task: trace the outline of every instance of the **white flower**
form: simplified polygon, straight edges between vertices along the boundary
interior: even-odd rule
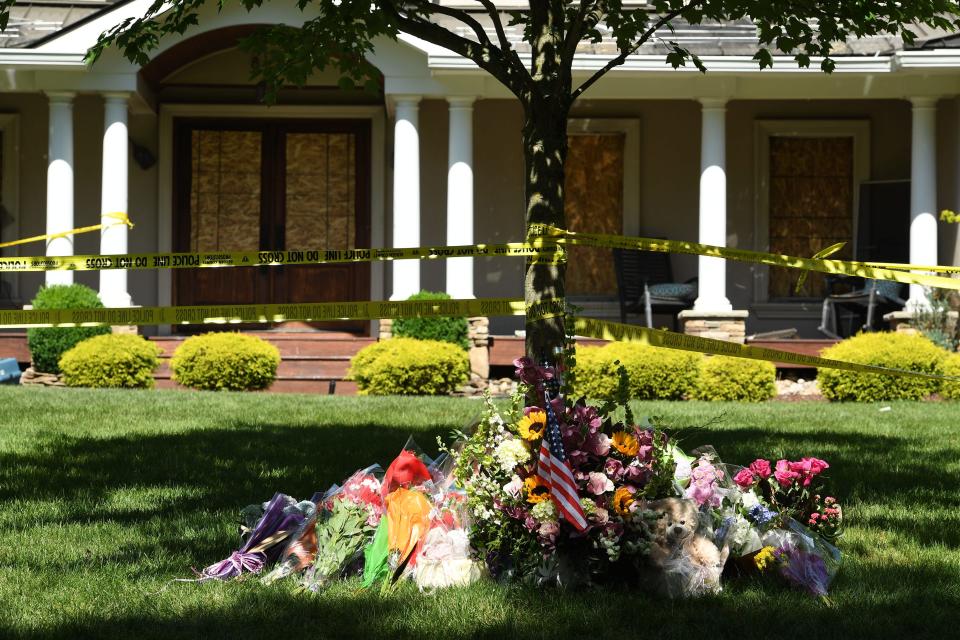
[[[477,580],[481,573],[479,565],[470,559],[470,545],[467,533],[462,529],[445,530],[441,528],[434,528],[426,536],[422,550],[417,559],[415,574],[415,582],[420,589],[441,588],[457,585],[466,586]]]
[[[553,522],[557,521],[557,510],[552,500],[544,500],[534,505],[531,509],[531,515],[539,522]]]
[[[753,489],[742,494],[742,498],[741,498],[743,507],[749,510],[751,508],[760,503]]]
[[[495,450],[494,456],[502,471],[506,473],[510,473],[520,464],[527,462],[530,458],[530,453],[523,442],[517,439],[508,439],[500,443]]]
[[[511,481],[502,487],[504,492],[514,498],[520,495],[524,483],[518,475],[514,474],[511,479]]]

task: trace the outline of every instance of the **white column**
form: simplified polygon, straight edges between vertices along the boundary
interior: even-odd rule
[[[699,243],[726,247],[726,222],[725,127],[726,99],[705,98],[700,100],[702,105],[701,168],[699,200]],[[733,308],[726,296],[726,262],[720,258],[700,256],[698,260],[699,295],[695,302],[694,310],[704,312],[729,311]]]
[[[937,235],[936,144],[936,98],[925,97],[912,99],[911,203],[910,244],[909,261],[914,264],[933,265],[938,263]],[[928,303],[924,289],[921,285],[911,285],[907,308],[927,307]]]
[[[127,94],[105,94],[104,127],[102,155],[101,223],[105,226],[101,231],[100,254],[124,254],[128,252],[128,227],[107,215],[119,212],[128,213],[128,164],[129,150],[127,118]],[[127,290],[127,270],[100,270],[99,297],[106,307],[126,307],[131,305],[131,298]]]
[[[393,183],[393,247],[420,247],[420,166],[418,120],[419,96],[398,96],[395,102]],[[420,290],[420,264],[418,260],[399,260],[393,262],[392,300],[403,300]]]
[[[447,99],[449,106],[449,126],[447,204],[447,245],[465,245],[474,243],[474,208],[473,145],[472,141],[473,125],[472,118],[474,97],[451,97]],[[454,298],[474,298],[474,263],[472,257],[446,259],[446,292]]]
[[[47,188],[46,213],[46,233],[50,234],[75,229],[74,218],[73,126],[73,93],[48,93],[49,109]],[[73,236],[68,236],[47,241],[46,254],[53,256],[74,254]],[[48,271],[45,278],[46,284],[73,284],[73,273],[69,271]]]

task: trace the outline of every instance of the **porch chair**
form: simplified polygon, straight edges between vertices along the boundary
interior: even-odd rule
[[[653,313],[655,309],[675,312],[692,307],[697,294],[697,277],[692,278],[683,283],[674,282],[669,253],[614,248],[613,254],[618,290],[621,322],[626,323],[628,313],[644,314],[647,328],[653,328]],[[673,324],[676,329],[677,320],[674,312]]]
[[[831,294],[824,298],[821,323],[817,330],[830,338],[839,339],[855,334],[854,324],[858,318],[865,317],[864,323],[859,327],[865,331],[875,331],[877,318],[882,318],[884,313],[901,308],[907,303],[902,297],[905,285],[893,281],[866,279],[863,286],[847,293]],[[838,309],[845,309],[852,312],[846,336],[841,336],[838,331]],[[828,290],[832,291],[839,282],[841,277],[828,276],[827,282]]]

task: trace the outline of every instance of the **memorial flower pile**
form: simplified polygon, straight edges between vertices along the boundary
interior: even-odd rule
[[[507,407],[487,398],[480,419],[446,446],[440,459],[430,460],[410,441],[385,471],[376,465],[355,472],[340,485],[301,503],[280,493],[263,506],[245,509],[249,521],[238,552],[201,572],[201,580],[234,578],[261,573],[265,581],[296,580],[308,591],[320,591],[336,580],[356,577],[364,589],[390,590],[399,580],[411,579],[422,591],[469,584],[481,578],[544,585],[577,586],[618,583],[638,587],[670,597],[690,597],[721,590],[723,576],[741,574],[770,575],[814,595],[825,597],[841,560],[834,543],[842,534],[843,512],[838,500],[825,492],[824,475],[830,464],[815,457],[773,460],[758,458],[744,468],[724,463],[710,446],[686,452],[655,419],[635,419],[624,400],[596,405],[563,396],[560,370],[524,359],[516,361],[519,388]]]

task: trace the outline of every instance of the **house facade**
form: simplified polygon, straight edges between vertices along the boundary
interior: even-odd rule
[[[277,105],[265,106],[238,40],[262,24],[301,24],[310,14],[277,0],[249,13],[233,4],[203,8],[198,27],[164,40],[147,65],[137,67],[110,50],[92,67],[83,58],[100,33],[129,17],[144,14],[150,0],[16,6],[0,53],[0,115],[2,191],[0,242],[94,224],[115,211],[127,212],[135,228],[114,224],[102,232],[5,249],[4,255],[59,255],[103,253],[408,246],[518,241],[524,236],[524,186],[520,104],[494,79],[457,55],[411,37],[379,41],[369,60],[383,74],[380,93],[339,89],[335,72],[317,72],[304,87],[283,89]],[[948,34],[921,32],[919,44],[909,50],[896,38],[877,38],[845,44],[833,74],[798,69],[790,57],[777,56],[773,70],[760,71],[752,57],[758,42],[749,22],[681,28],[672,36],[700,54],[710,71],[672,70],[654,42],[594,86],[572,109],[567,186],[569,229],[649,236],[808,256],[837,241],[849,243],[840,257],[950,265],[960,261],[956,227],[937,222],[939,210],[960,208],[960,52]],[[107,306],[402,299],[421,289],[446,291],[455,297],[522,297],[522,260],[503,258],[462,258],[440,261],[238,269],[0,274],[0,305],[27,305],[42,283],[82,282],[96,288]],[[706,317],[746,316],[748,333],[792,327],[815,337],[827,283],[815,274],[796,292],[796,272],[680,255],[669,258],[675,282],[699,278],[694,312]],[[619,318],[613,262],[607,250],[574,248],[569,269],[569,297],[593,316]],[[585,78],[613,55],[608,42],[578,52],[574,78]],[[493,318],[490,331],[507,334],[522,327],[522,318]],[[344,327],[370,333],[368,322]],[[918,301],[924,292],[914,287],[907,295]],[[143,332],[170,332],[170,327],[150,327]]]

